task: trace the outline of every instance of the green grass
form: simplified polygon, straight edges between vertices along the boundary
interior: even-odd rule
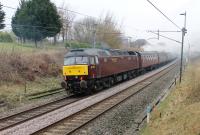
[[[37,50],[37,49],[31,46],[18,44],[16,43],[0,43],[0,51],[3,52],[10,52],[17,51],[24,52],[28,52],[32,51]]]
[[[9,104],[9,107],[13,108],[17,106],[22,103],[26,104],[27,99],[28,100],[25,95],[31,94],[34,93],[48,91],[48,90],[57,88],[61,87],[60,84],[60,83],[62,79],[61,77],[52,77],[48,78],[38,78],[33,82],[28,82],[21,84],[15,84],[11,83],[3,85],[0,86],[0,98],[5,101]]]
[[[3,52],[31,52],[43,50],[47,51],[48,50],[57,50],[61,49],[59,50],[65,49],[64,45],[62,44],[53,45],[47,42],[40,44],[39,42],[38,47],[37,49],[33,43],[18,44],[20,43],[4,43],[0,42],[0,53]]]
[[[41,92],[46,91],[52,89],[61,87],[60,84],[60,83],[62,79],[61,77],[52,77],[50,78],[37,78],[36,81],[32,82],[28,82],[27,85],[27,94],[29,94],[37,92]]]

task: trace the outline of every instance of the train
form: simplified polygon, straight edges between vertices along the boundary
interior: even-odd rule
[[[111,87],[116,84],[136,77],[136,76],[140,75],[164,65],[176,59],[176,58],[173,54],[164,52],[141,52],[124,50],[114,49],[103,49],[90,48],[86,49],[75,49],[71,50],[66,54],[64,58],[63,73],[64,79],[61,83],[61,86],[69,92],[74,94],[83,93],[90,94],[94,92],[99,91],[103,89]]]

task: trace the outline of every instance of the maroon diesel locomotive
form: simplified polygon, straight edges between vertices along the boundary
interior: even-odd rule
[[[100,90],[104,88],[108,88],[119,82],[133,78],[141,74],[159,67],[175,59],[172,55],[168,53],[148,52],[139,52],[119,50],[103,49],[75,49],[68,52],[65,56],[64,61],[63,72],[64,80],[61,84],[63,88],[70,92],[75,93],[87,93],[87,94]]]

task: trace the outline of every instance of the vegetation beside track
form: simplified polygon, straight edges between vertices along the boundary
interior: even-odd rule
[[[177,85],[164,102],[163,102],[153,111],[150,122],[141,132],[142,135],[175,135],[173,134],[180,135],[199,135],[200,133],[200,81],[199,83],[200,77],[200,59],[193,61],[188,68],[187,68],[181,85]]]
[[[60,86],[60,82],[62,79],[61,71],[62,67],[64,54],[66,53],[64,46],[59,45],[53,46],[55,45],[49,45],[43,44],[43,48],[35,48],[34,45],[28,44],[21,45],[16,43],[0,43],[0,100],[5,101],[9,108],[17,107],[21,103],[25,103],[27,99],[24,95],[33,93],[42,92],[52,89],[59,88]]]

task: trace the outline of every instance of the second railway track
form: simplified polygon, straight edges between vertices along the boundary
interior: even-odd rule
[[[0,133],[3,130],[7,129],[14,126],[29,120],[42,115],[49,112],[53,111],[69,104],[79,100],[83,98],[78,98],[74,96],[71,96],[64,98],[54,101],[48,103],[43,105],[26,110],[9,116],[5,117],[0,119]]]

